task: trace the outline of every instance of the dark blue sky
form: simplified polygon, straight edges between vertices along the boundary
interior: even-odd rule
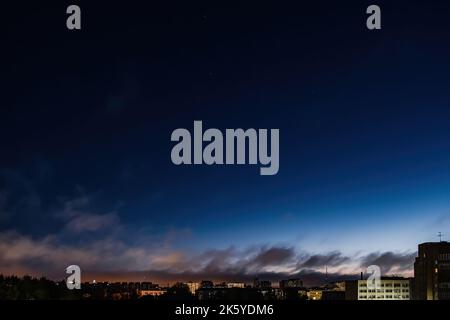
[[[145,234],[145,240],[124,236],[121,242],[162,243],[172,234],[171,247],[196,253],[205,249],[279,244],[312,252],[340,251],[346,253],[381,251],[413,251],[420,241],[433,241],[437,232],[448,230],[450,197],[450,24],[450,4],[446,1],[377,1],[382,10],[382,30],[370,31],[365,28],[367,1],[316,1],[312,4],[292,3],[249,4],[200,2],[192,3],[96,3],[82,1],[82,31],[67,31],[65,24],[67,3],[10,8],[2,34],[3,76],[0,127],[0,233],[13,231],[37,241],[53,234],[76,246],[80,239],[108,239],[97,224],[89,235],[75,236],[64,231],[75,216],[113,217],[113,225],[128,234]],[[175,166],[170,162],[171,132],[180,127],[192,130],[193,120],[202,120],[206,128],[280,128],[280,172],[274,176],[259,176],[259,166]],[[86,199],[76,206],[77,213],[67,213],[73,199]]]

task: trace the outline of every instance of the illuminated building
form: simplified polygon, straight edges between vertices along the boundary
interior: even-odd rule
[[[367,280],[361,280],[347,281],[345,287],[346,287],[345,296],[346,300],[411,300],[411,281],[413,280],[399,277],[381,277],[379,288],[369,288]]]
[[[188,287],[190,292],[191,292],[192,295],[195,295],[197,291],[200,287],[200,283],[196,282],[190,282],[192,281],[185,283]]]
[[[160,289],[155,289],[151,290],[140,290],[138,293],[140,297],[147,296],[155,296],[153,297],[164,295],[162,294],[166,293],[166,290]]]
[[[307,296],[309,300],[321,300],[322,298],[322,290],[316,289],[312,289],[314,290],[310,290],[307,292]]]
[[[450,300],[450,243],[445,241],[440,242],[431,242],[419,244],[418,255],[415,260],[414,267],[415,280],[414,285],[414,299],[419,300]]]
[[[233,283],[228,283],[227,286],[229,288],[245,288],[245,284],[241,282],[231,282]]]

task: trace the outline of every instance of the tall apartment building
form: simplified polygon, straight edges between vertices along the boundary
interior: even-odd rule
[[[414,265],[414,271],[415,277],[413,298],[417,300],[450,300],[450,243],[445,241],[440,242],[431,242],[419,244],[418,255],[416,258]]]
[[[347,281],[345,285],[345,299],[348,300],[411,300],[411,284],[412,280],[400,277],[382,277],[380,281],[380,287],[376,289],[367,287],[367,280],[361,280]]]

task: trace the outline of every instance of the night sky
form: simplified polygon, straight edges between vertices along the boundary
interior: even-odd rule
[[[450,236],[450,17],[449,1],[317,1],[301,3],[206,1],[56,1],[52,4],[32,2],[3,8],[0,121],[0,273],[44,275],[55,278],[63,278],[65,266],[79,264],[87,278],[174,280],[217,279],[247,280],[257,276],[275,279],[296,275],[318,282],[326,267],[332,278],[357,274],[370,264],[380,264],[383,272],[410,275],[418,242],[438,241],[437,232]],[[276,176],[260,176],[259,165],[174,166],[170,160],[172,131],[180,127],[193,131],[193,120],[202,120],[204,128],[280,128],[280,170]],[[71,4],[81,5],[82,30],[70,32],[66,27],[66,7]],[[382,30],[369,31],[366,27],[366,6],[376,3],[382,10]]]

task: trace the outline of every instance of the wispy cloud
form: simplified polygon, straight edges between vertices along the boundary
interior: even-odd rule
[[[402,274],[412,269],[416,255],[415,252],[398,253],[390,252],[378,252],[369,254],[362,259],[362,266],[376,265],[380,266],[382,274],[391,273]]]
[[[91,197],[83,193],[77,197],[63,201],[61,210],[55,213],[56,218],[63,221],[65,224],[64,230],[73,233],[93,232],[105,229],[115,229],[119,227],[120,223],[120,219],[118,215],[115,211],[107,213],[94,212],[91,208]]]
[[[293,248],[272,246],[253,247],[239,250],[234,247],[218,250],[207,250],[203,252],[185,252],[166,248],[162,249],[156,246],[131,246],[115,238],[107,238],[77,245],[65,245],[55,236],[35,239],[13,232],[2,232],[0,236],[0,272],[11,273],[20,270],[35,274],[62,278],[64,268],[70,264],[78,264],[89,274],[121,276],[125,278],[139,275],[172,281],[185,277],[184,280],[190,279],[237,280],[248,281],[256,276],[274,280],[287,277],[301,277],[312,284],[325,280],[323,269],[326,266],[335,266],[328,272],[328,280],[355,277],[364,265],[379,264],[384,274],[409,271],[415,253],[373,253],[351,259],[336,251],[328,254],[299,254]]]
[[[346,255],[339,251],[323,252],[309,252],[292,246],[267,244],[248,247],[231,246],[219,249],[213,248],[202,250],[185,250],[176,245],[181,240],[196,236],[191,229],[170,229],[155,235],[151,230],[140,232],[123,224],[117,211],[103,212],[93,207],[93,195],[88,195],[80,191],[77,197],[61,201],[60,208],[55,211],[53,218],[63,226],[53,233],[39,237],[14,230],[0,231],[0,273],[42,275],[54,278],[63,278],[65,268],[71,264],[81,265],[84,274],[125,279],[136,277],[167,281],[195,279],[230,280],[250,281],[255,276],[272,280],[277,280],[288,277],[300,277],[308,284],[316,284],[325,280],[324,269],[328,269],[328,280],[334,280],[355,277],[370,264],[378,264],[384,274],[408,274],[411,270],[415,252],[376,252],[365,254],[358,253],[352,256]],[[0,193],[0,210],[8,199],[6,193]]]
[[[306,261],[301,262],[299,266],[306,268],[325,267],[323,266],[330,267],[334,267],[346,264],[348,262],[352,260],[349,257],[343,256],[341,252],[337,251],[334,251],[327,254],[314,254],[308,257],[307,257]]]

